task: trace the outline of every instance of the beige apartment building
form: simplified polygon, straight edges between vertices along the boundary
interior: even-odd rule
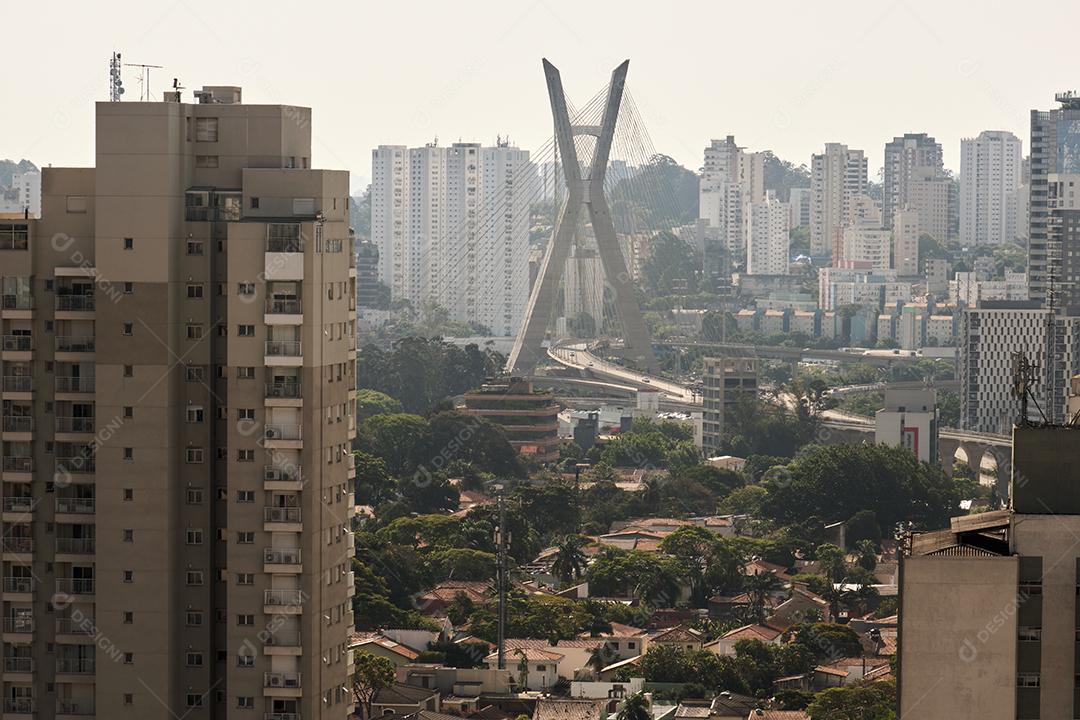
[[[266,720],[345,718],[350,711],[348,635],[352,629],[350,559],[353,470],[348,451],[355,429],[355,269],[348,231],[348,173],[311,169],[311,113],[306,107],[242,104],[240,87],[207,87],[188,105],[169,93],[163,102],[98,103],[96,111],[96,168],[46,168],[41,219],[0,218],[2,423],[3,718],[258,718]]]

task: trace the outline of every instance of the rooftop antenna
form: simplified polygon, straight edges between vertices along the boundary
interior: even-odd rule
[[[135,67],[140,68],[140,99],[149,102],[151,99],[150,76],[150,69],[162,69],[164,66],[135,63],[124,63],[124,66]]]
[[[109,102],[120,102],[124,91],[121,75],[121,53],[114,51],[111,56],[109,67]]]
[[[175,95],[175,102],[180,103],[181,101],[181,91],[187,88],[179,84],[178,78],[173,79],[172,89]]]
[[[1023,352],[1012,353],[1012,395],[1020,401],[1020,411],[1016,425],[1025,426],[1030,424],[1028,416],[1028,401],[1034,402],[1045,423],[1046,418],[1035,397],[1033,391],[1034,386],[1038,384],[1040,372],[1038,366],[1030,362]]]

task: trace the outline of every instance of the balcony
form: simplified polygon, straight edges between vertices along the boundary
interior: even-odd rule
[[[265,636],[264,651],[265,655],[298,655],[302,654],[301,637],[299,630],[291,629],[279,628],[270,633]]]
[[[82,476],[93,475],[96,471],[96,459],[92,456],[78,455],[57,457],[55,465],[55,472],[64,478],[74,480],[69,476]]]
[[[269,340],[265,342],[264,359],[264,364],[268,366],[298,366],[302,364],[302,350],[300,341]]]
[[[58,537],[56,540],[56,554],[93,554],[95,551],[95,538],[70,538]]]
[[[56,702],[56,713],[59,717],[61,715],[74,716],[91,716],[95,715],[95,702],[91,699],[68,699],[64,700],[58,699]]]
[[[2,349],[4,353],[17,352],[30,353],[33,349],[33,338],[29,335],[4,335],[2,342]]]
[[[29,537],[11,536],[5,536],[0,541],[0,546],[4,553],[29,553],[33,552],[33,539]]]
[[[96,627],[92,618],[82,617],[78,618],[63,617],[55,619],[55,634],[62,635],[93,636],[96,631]]]
[[[95,583],[94,578],[85,578],[59,577],[55,579],[55,588],[57,593],[64,593],[72,595],[92,595],[95,591]]]
[[[3,433],[23,433],[27,434],[33,431],[33,416],[3,416]]]
[[[55,307],[56,312],[93,312],[95,309],[95,297],[91,294],[86,295],[78,294],[58,294],[55,298],[56,302]]]
[[[55,378],[55,392],[58,394],[64,393],[77,394],[91,394],[95,392],[95,377],[65,377],[59,376]]]
[[[33,472],[34,466],[33,458],[24,456],[7,456],[2,459],[2,472],[6,474],[29,474]]]
[[[302,426],[295,424],[266,424],[264,428],[264,446],[269,449],[302,449]]]
[[[34,622],[32,617],[28,616],[22,616],[18,617],[6,617],[3,621],[3,633],[26,634],[34,633]]]
[[[264,565],[270,565],[301,566],[301,548],[282,548],[266,547],[264,550]]]
[[[301,614],[304,600],[303,591],[298,589],[266,589],[264,593],[264,612],[268,614]]]
[[[302,687],[302,674],[294,672],[264,672],[264,688],[277,688],[298,689]]]
[[[3,580],[3,589],[5,593],[10,593],[27,594],[32,593],[35,587],[35,579],[32,577],[5,577]]]
[[[31,698],[5,698],[3,706],[5,715],[12,714],[31,715],[35,713],[36,709],[35,701]]]
[[[301,713],[277,712],[270,712],[268,713],[264,713],[264,720],[301,720]]]
[[[27,393],[32,392],[33,384],[33,380],[31,376],[25,375],[9,375],[3,377],[3,384],[2,388],[4,392],[21,393]]]
[[[67,353],[91,353],[95,352],[95,338],[92,336],[56,336],[55,341],[55,348],[56,352]]]
[[[301,489],[303,483],[301,466],[287,466],[281,467],[280,466],[264,466],[264,490],[297,490]]]
[[[95,663],[93,658],[77,657],[66,658],[60,657],[56,659],[56,674],[93,674],[95,671]]]
[[[301,383],[297,380],[278,381],[265,384],[265,395],[266,399],[299,399],[301,396]]]
[[[95,419],[92,417],[55,417],[55,432],[60,433],[85,434],[93,434],[95,431]]]
[[[28,513],[32,512],[35,504],[34,498],[27,496],[9,496],[3,498],[3,513]]]
[[[264,506],[264,524],[292,524],[299,525],[301,522],[301,509],[297,507]]]
[[[66,497],[56,496],[56,514],[93,514],[95,511],[95,498],[77,497]]]
[[[297,298],[268,298],[265,304],[264,322],[269,325],[297,325],[302,324],[303,320],[301,301]]]
[[[28,674],[34,672],[34,666],[33,659],[29,657],[4,657],[4,673],[21,673]]]

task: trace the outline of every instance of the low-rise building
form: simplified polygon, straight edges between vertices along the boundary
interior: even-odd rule
[[[466,414],[482,418],[502,428],[510,444],[522,454],[533,456],[544,462],[556,460],[558,456],[559,407],[551,390],[536,390],[530,381],[520,378],[511,378],[506,381],[485,383],[478,389],[466,393],[464,397]]]

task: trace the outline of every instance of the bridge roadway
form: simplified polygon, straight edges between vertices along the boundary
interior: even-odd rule
[[[894,354],[889,350],[870,350],[868,354],[863,352],[855,353],[836,350],[805,348],[788,348],[776,346],[763,346],[743,344],[684,340],[667,340],[655,343],[662,346],[681,347],[700,347],[718,350],[730,355],[741,354],[754,357],[788,360],[814,359],[841,362],[861,362],[878,366],[886,366],[896,363],[909,363],[927,359],[952,359],[950,358],[929,358],[922,356],[913,356],[902,350]]]

